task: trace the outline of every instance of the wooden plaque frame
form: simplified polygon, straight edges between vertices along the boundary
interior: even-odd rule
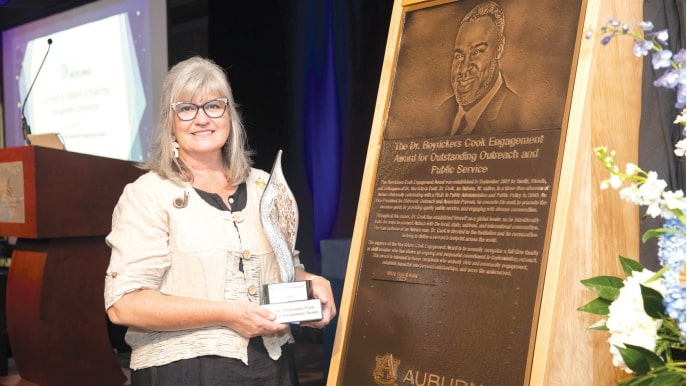
[[[618,376],[613,372],[605,342],[584,329],[595,321],[575,310],[589,299],[578,280],[603,272],[611,275],[618,250],[606,255],[610,248],[604,246],[604,237],[617,238],[613,228],[601,229],[610,220],[599,220],[598,205],[608,205],[610,210],[623,212],[617,225],[638,219],[635,212],[599,194],[596,188],[603,174],[592,163],[592,147],[605,144],[630,151],[629,160],[636,155],[636,131],[633,125],[638,117],[631,114],[619,123],[628,127],[629,134],[619,141],[610,139],[602,125],[607,123],[606,108],[595,108],[593,101],[606,103],[605,107],[613,108],[613,98],[628,90],[606,90],[617,78],[602,79],[610,73],[624,75],[635,81],[642,64],[612,62],[618,68],[598,70],[596,61],[601,47],[597,39],[583,40],[583,31],[598,28],[610,15],[628,20],[641,20],[641,4],[628,5],[616,0],[603,3],[599,0],[582,0],[579,15],[567,15],[575,20],[575,39],[561,123],[561,132],[541,263],[524,379],[511,381],[530,385],[609,384]],[[470,8],[481,1],[457,0],[424,1],[397,0],[394,5],[357,214],[345,280],[337,330],[327,382],[328,386],[351,384],[344,377],[346,364],[352,357],[370,353],[351,352],[351,332],[355,312],[360,313],[359,299],[375,297],[374,291],[361,291],[361,279],[366,275],[363,259],[369,239],[369,223],[384,144],[398,137],[390,131],[393,120],[392,92],[399,92],[397,69],[407,14],[416,10],[455,3]],[[377,352],[375,371],[359,368],[354,370],[369,378],[369,384],[411,384],[418,383],[440,385],[466,381],[453,374],[433,372],[431,368],[417,369],[406,374],[395,374],[401,361],[390,352]],[[620,243],[636,241],[637,228],[630,224],[630,230],[621,235]],[[483,347],[467,347],[463,349],[477,352],[497,349],[486,339]],[[398,94],[393,98],[415,101],[423,96]],[[409,336],[397,336],[401,340],[405,340],[421,349],[422,344]],[[413,138],[419,134],[409,134],[402,127],[398,132],[402,138]],[[445,359],[440,346],[436,351],[437,364]],[[615,50],[610,56],[625,58],[631,56]],[[414,317],[396,309],[396,316]],[[514,4],[508,1],[495,2],[504,6]],[[455,335],[444,339],[460,339],[460,332]],[[636,96],[629,105],[639,104]]]

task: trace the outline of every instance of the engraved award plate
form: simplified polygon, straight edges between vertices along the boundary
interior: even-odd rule
[[[293,263],[298,224],[298,209],[295,198],[288,186],[281,167],[281,150],[279,150],[276,157],[270,177],[262,196],[260,204],[260,216],[263,227],[274,252],[279,265],[282,282],[264,285],[262,301],[263,305],[277,315],[276,322],[281,323],[288,323],[322,319],[321,303],[319,299],[313,299],[310,281],[303,281],[295,282],[295,269]]]
[[[297,281],[291,282],[270,284],[264,285],[263,294],[263,300],[266,304],[275,303],[281,303],[306,300],[313,298],[312,293],[311,282],[309,279],[304,281]]]
[[[313,321],[322,319],[322,308],[320,299],[310,299],[301,301],[282,303],[274,303],[263,305],[277,316],[275,320],[276,323],[296,323],[308,321]]]

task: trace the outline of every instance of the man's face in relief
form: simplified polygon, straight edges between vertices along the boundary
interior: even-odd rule
[[[463,23],[459,29],[455,39],[451,72],[451,82],[457,103],[465,107],[469,107],[480,100],[488,91],[496,79],[500,54],[499,44],[494,26],[489,17],[482,17],[474,21]]]

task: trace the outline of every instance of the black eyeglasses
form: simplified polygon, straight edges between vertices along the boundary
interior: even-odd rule
[[[200,106],[190,102],[177,102],[171,103],[170,107],[174,110],[178,118],[182,121],[189,121],[195,119],[198,113],[199,109],[202,109],[209,118],[220,118],[226,110],[228,103],[228,98],[218,98],[209,101]]]

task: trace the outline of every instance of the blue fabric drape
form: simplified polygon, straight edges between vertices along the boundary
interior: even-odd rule
[[[334,53],[334,41],[332,1],[322,2],[325,6],[313,8],[320,13],[307,19],[310,24],[308,30],[305,65],[302,69],[305,83],[303,122],[304,159],[309,187],[312,195],[313,213],[313,239],[315,251],[319,255],[319,241],[328,238],[334,225],[338,208],[341,173],[341,133],[339,99],[340,90],[337,86],[337,79],[336,59]]]

